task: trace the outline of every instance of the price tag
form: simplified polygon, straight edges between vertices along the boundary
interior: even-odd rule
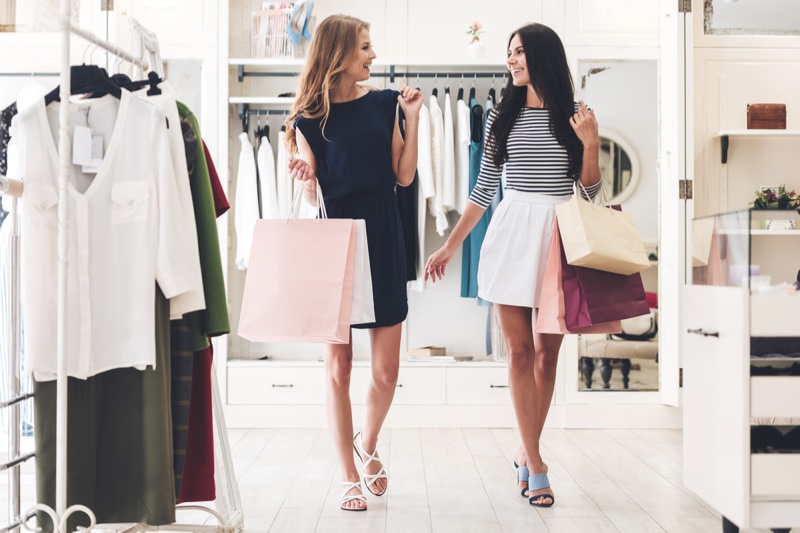
[[[82,165],[82,173],[92,173],[96,174],[98,172],[103,160],[103,136],[97,135],[92,137],[91,148],[91,158],[88,164]]]
[[[93,142],[92,131],[90,128],[83,126],[75,126],[73,136],[73,165],[91,165],[93,148]]]

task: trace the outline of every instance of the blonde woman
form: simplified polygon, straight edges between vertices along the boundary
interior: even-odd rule
[[[354,450],[362,462],[366,490],[377,496],[384,494],[389,480],[376,449],[378,436],[392,401],[398,375],[401,328],[408,311],[406,288],[405,253],[395,187],[409,185],[413,180],[417,163],[418,118],[423,98],[419,92],[403,86],[400,91],[370,90],[359,84],[370,77],[370,67],[376,56],[372,48],[368,23],[346,15],[333,15],[321,22],[313,37],[292,113],[287,121],[287,141],[290,153],[296,154],[289,164],[290,176],[302,182],[306,199],[315,204],[317,182],[321,186],[328,217],[362,219],[366,221],[376,318],[374,323],[354,327],[370,329],[372,378],[367,396],[367,412],[363,430],[354,436],[349,388],[352,365],[352,345],[325,345],[326,391],[329,425],[335,442],[344,487],[340,507],[349,511],[365,511],[367,506],[353,454]],[[400,132],[397,111],[398,103],[405,116],[405,143]]]

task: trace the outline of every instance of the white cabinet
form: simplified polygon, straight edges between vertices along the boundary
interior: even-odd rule
[[[508,427],[514,424],[508,387],[507,367],[504,363],[484,362],[465,362],[461,363],[401,363],[393,404],[390,411],[391,425],[395,427]],[[306,427],[325,424],[325,370],[322,361],[287,360],[252,361],[227,361],[227,415],[232,427],[256,423],[260,427]],[[356,416],[365,409],[366,398],[371,378],[371,367],[369,361],[355,360],[351,376],[350,395]]]
[[[800,294],[755,294],[762,289],[750,288],[753,275],[772,275],[775,284],[780,264],[788,262],[800,268],[800,234],[772,235],[757,230],[760,213],[741,211],[715,216],[710,246],[695,249],[694,285],[685,286],[684,327],[684,484],[740,528],[783,528],[800,526],[800,449],[787,453],[753,453],[760,447],[751,442],[751,426],[766,423],[781,429],[800,420],[800,376],[784,369],[794,361],[752,356],[765,345],[795,344],[792,338],[800,336]],[[754,242],[760,239],[778,239],[774,247],[759,246]],[[799,218],[794,212],[773,213],[768,216]],[[697,222],[694,228],[710,227]],[[760,370],[753,376],[753,367]]]

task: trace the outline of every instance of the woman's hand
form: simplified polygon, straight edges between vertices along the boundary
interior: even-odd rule
[[[447,245],[442,246],[442,247],[429,257],[425,267],[424,278],[425,282],[430,277],[434,283],[438,280],[443,279],[447,265],[454,255],[454,251],[450,249]]]
[[[299,180],[297,181],[305,182],[316,179],[315,173],[311,166],[301,159],[297,158],[290,159],[288,164],[289,174],[292,178]]]
[[[398,102],[404,114],[407,116],[417,117],[421,108],[424,98],[423,94],[419,91],[406,86],[400,88],[400,94],[398,97]]]
[[[570,123],[576,134],[580,140],[585,146],[599,143],[598,124],[594,114],[594,110],[589,110],[581,99],[578,110],[570,119]]]

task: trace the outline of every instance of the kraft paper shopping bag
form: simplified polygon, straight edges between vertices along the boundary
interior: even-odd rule
[[[601,205],[585,200],[577,191],[571,199],[555,206],[564,250],[569,264],[575,266],[581,266],[615,273],[628,275],[643,271],[651,266],[648,256],[632,217],[616,208],[612,210],[604,200]],[[581,185],[577,185],[581,190],[586,191]]]

